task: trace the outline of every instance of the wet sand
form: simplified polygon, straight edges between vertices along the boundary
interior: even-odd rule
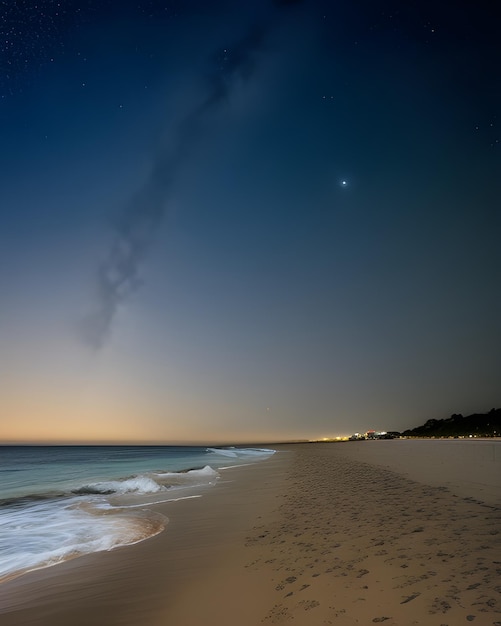
[[[251,626],[286,623],[343,626],[362,624],[449,626],[471,623],[480,626],[501,626],[501,516],[497,478],[492,478],[492,468],[499,468],[501,442],[490,442],[497,448],[479,447],[480,442],[464,442],[469,448],[436,447],[442,442],[396,441],[282,445],[272,458],[252,466],[223,471],[220,483],[199,498],[155,507],[170,520],[165,532],[141,544],[80,558],[62,565],[25,575],[0,587],[0,625],[102,625]],[[475,472],[468,469],[468,458],[475,458]],[[461,457],[462,462],[444,461],[444,456]],[[480,486],[488,485],[481,500]]]

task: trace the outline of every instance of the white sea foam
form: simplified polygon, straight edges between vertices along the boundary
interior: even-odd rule
[[[196,494],[194,495],[190,495],[173,498],[165,498],[160,500],[156,500],[148,501],[147,504],[148,506],[168,503],[172,502],[176,502],[184,500],[195,499],[203,496],[200,494]],[[132,504],[122,505],[121,508],[125,509],[129,509],[140,508],[144,509],[145,505],[144,502],[140,504]],[[101,508],[106,508],[105,506]]]
[[[171,487],[182,486],[198,486],[215,483],[219,477],[218,472],[208,465],[203,468],[190,470],[186,472],[174,472],[156,473],[155,476],[162,484],[166,484]]]
[[[221,456],[231,457],[233,458],[237,458],[237,454],[232,450],[226,449],[211,448],[207,448],[207,452],[215,453]]]
[[[101,511],[89,504],[81,506],[77,498],[61,501],[48,501],[4,512],[0,519],[0,581],[30,570],[46,567],[80,555],[93,552],[110,550],[116,547],[135,543],[160,532],[165,527],[165,518],[155,513],[125,513],[120,509]]]
[[[270,456],[276,453],[276,450],[263,448],[246,448],[244,449],[238,449],[237,454],[244,457],[246,456],[261,457],[266,456]]]
[[[207,451],[222,456],[234,458],[236,459],[253,457],[257,459],[273,455],[276,451],[272,449],[260,448],[239,448],[231,447],[229,448],[207,448]]]
[[[129,478],[124,480],[106,481],[88,484],[74,490],[74,494],[125,494],[129,493],[140,494],[150,494],[165,490],[167,488],[149,477],[140,475],[140,476]]]

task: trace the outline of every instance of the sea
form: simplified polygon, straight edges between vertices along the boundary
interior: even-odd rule
[[[262,461],[275,453],[273,449],[229,447],[214,448],[190,446],[0,446],[0,582],[16,577],[26,572],[50,566],[89,553],[108,550],[142,541],[164,530],[168,519],[152,509],[152,505],[181,499],[201,497],[216,483],[226,468]]]

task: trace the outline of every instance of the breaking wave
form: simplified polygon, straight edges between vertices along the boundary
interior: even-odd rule
[[[276,451],[272,449],[260,448],[241,448],[230,447],[226,448],[207,448],[207,452],[220,455],[221,456],[239,459],[245,459],[254,458],[257,460],[273,455]]]
[[[134,493],[137,494],[150,494],[165,490],[166,488],[147,476],[140,476],[129,478],[124,480],[106,481],[85,485],[74,490],[73,493],[79,495],[85,495],[100,494],[104,495]]]
[[[77,495],[110,495],[115,494],[122,495],[129,494],[146,495],[153,494],[177,487],[195,487],[214,483],[219,477],[219,473],[208,465],[203,468],[177,472],[159,472],[131,477],[122,480],[106,481],[88,484],[81,486],[71,492]]]
[[[235,466],[263,459],[276,451],[266,449],[202,448],[181,454],[177,448],[172,448],[172,461],[163,449],[147,450],[135,466],[123,463],[123,456],[137,454],[136,449],[114,449],[104,451],[112,456],[112,461],[101,462],[101,449],[83,448],[72,450],[52,448],[45,451],[41,448],[16,451],[9,467],[3,470],[3,476],[8,475],[0,504],[0,582],[33,570],[51,566],[88,553],[110,550],[144,540],[161,532],[167,524],[167,518],[151,510],[151,506],[167,502],[200,497],[205,489],[216,483],[221,475],[217,470],[225,462]],[[192,460],[196,463],[210,459],[211,464],[177,471],[151,468],[153,464],[177,469],[187,465]],[[50,455],[50,474],[44,454]],[[31,469],[26,463],[32,458]],[[123,470],[124,477],[115,474]]]
[[[111,550],[117,547],[136,543],[157,534],[163,530],[167,522],[166,517],[151,511],[125,512],[120,509],[110,509],[103,511],[89,504],[84,505],[76,498],[63,501],[49,501],[37,503],[27,508],[16,508],[2,516],[0,527],[0,581],[9,579],[26,572],[50,566],[88,553]]]

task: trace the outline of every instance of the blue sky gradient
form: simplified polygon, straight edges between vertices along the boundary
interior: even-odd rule
[[[456,412],[482,412],[500,404],[500,245],[499,46],[489,5],[472,8],[465,3],[399,2],[275,2],[125,1],[120,3],[79,1],[1,2],[0,172],[0,440],[9,441],[212,442],[312,438],[376,429],[400,430]]]

